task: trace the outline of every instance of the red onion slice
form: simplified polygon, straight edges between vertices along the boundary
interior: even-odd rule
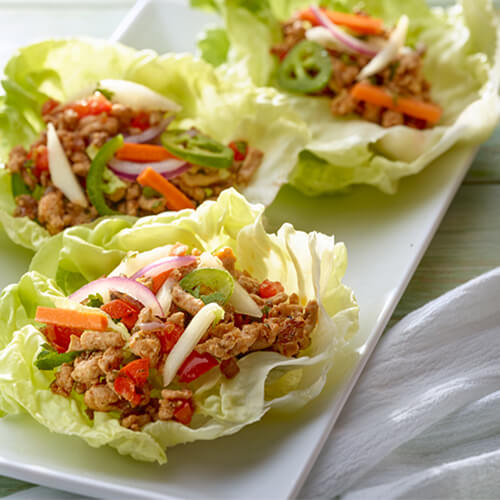
[[[167,324],[160,322],[148,322],[144,323],[137,323],[136,326],[142,330],[145,331],[151,331],[162,330],[167,328]]]
[[[338,27],[328,19],[328,17],[323,14],[319,8],[315,6],[310,6],[311,11],[319,23],[324,27],[343,45],[347,48],[359,53],[373,57],[378,54],[378,50],[372,46],[350,35]]]
[[[112,171],[119,176],[128,180],[135,180],[138,175],[148,166],[149,166],[168,179],[180,175],[191,168],[190,164],[182,160],[174,159],[169,159],[157,162],[149,163],[142,163],[119,160],[114,158],[108,162],[108,164]]]
[[[93,281],[84,286],[69,296],[69,299],[80,303],[91,294],[100,294],[103,298],[108,296],[109,292],[115,290],[126,294],[143,304],[145,307],[150,309],[155,316],[164,317],[164,312],[156,297],[149,288],[138,282],[133,279],[122,277],[113,277],[111,278],[104,278]]]
[[[172,115],[165,118],[157,125],[149,128],[139,134],[125,136],[124,139],[125,142],[134,143],[143,143],[147,142],[152,141],[162,134],[167,127],[174,119],[176,115]]]
[[[144,276],[148,277],[152,277],[162,273],[166,271],[180,267],[183,267],[192,263],[196,262],[196,257],[189,255],[187,256],[172,256],[166,257],[146,266],[142,268],[132,275],[131,279],[136,279]]]

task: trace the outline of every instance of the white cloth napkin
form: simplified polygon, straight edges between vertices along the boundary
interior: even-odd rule
[[[365,370],[298,498],[331,498],[342,494],[342,500],[375,499],[500,499],[500,267],[448,293],[409,315],[384,335]],[[34,488],[9,496],[13,500],[27,500],[45,498],[61,499],[78,498],[43,488]]]
[[[342,500],[373,499],[500,499],[500,267],[446,294],[409,315],[384,335],[376,349],[300,494],[299,498],[332,498],[343,493]]]

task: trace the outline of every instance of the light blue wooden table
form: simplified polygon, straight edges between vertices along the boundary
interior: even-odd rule
[[[432,299],[478,275],[500,265],[500,127],[482,147],[431,244],[412,279],[391,320],[391,324]],[[0,65],[2,66],[16,47],[52,36],[87,35],[105,37],[109,36],[134,2],[130,0],[89,0],[76,2],[69,0],[50,0],[12,1],[0,0]],[[0,476],[0,498],[33,486],[24,482]],[[452,2],[432,2],[441,4]]]

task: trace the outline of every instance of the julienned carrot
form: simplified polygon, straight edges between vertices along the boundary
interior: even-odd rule
[[[383,20],[381,19],[363,15],[352,14],[322,9],[323,13],[329,18],[332,23],[346,27],[360,34],[375,35],[383,33]],[[318,21],[311,10],[309,8],[298,12],[299,18],[310,22],[314,25],[319,25]]]
[[[150,162],[156,162],[165,160],[171,158],[176,158],[162,146],[158,145],[129,143],[124,143],[122,147],[116,152],[116,158],[120,160],[149,163]]]
[[[143,186],[148,186],[160,193],[164,196],[168,208],[172,210],[179,210],[187,208],[195,208],[193,203],[176,187],[167,180],[160,174],[150,167],[146,167],[137,178],[137,182]]]
[[[58,326],[92,330],[105,331],[108,325],[108,320],[106,316],[102,314],[90,312],[85,312],[73,310],[38,306],[36,311],[35,320],[39,322]]]
[[[379,87],[364,83],[357,83],[350,91],[351,95],[356,99],[393,110],[407,115],[416,118],[424,120],[431,124],[435,124],[440,120],[442,113],[442,109],[437,105],[410,98],[395,96],[391,94]]]

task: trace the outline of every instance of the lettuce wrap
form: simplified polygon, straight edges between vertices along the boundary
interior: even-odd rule
[[[98,40],[69,39],[45,41],[22,49],[7,63],[3,84],[5,95],[0,105],[0,161],[6,161],[9,151],[16,145],[29,146],[45,127],[41,114],[42,105],[49,97],[63,103],[103,78],[127,80],[142,84],[180,104],[182,108],[171,128],[187,129],[194,126],[212,138],[226,144],[234,140],[244,139],[264,153],[262,165],[243,191],[250,201],[269,204],[285,181],[308,137],[306,128],[280,95],[271,89],[258,89],[253,85],[219,77],[211,65],[189,55],[159,55],[151,51],[139,51],[117,44]],[[5,169],[0,169],[0,223],[13,241],[30,249],[37,249],[49,236],[44,228],[25,217],[13,218],[15,203],[12,195],[11,174]]]
[[[305,405],[321,392],[330,369],[340,378],[354,361],[352,338],[358,327],[358,307],[352,292],[341,280],[347,265],[346,248],[332,237],[314,232],[309,234],[295,230],[287,223],[274,234],[267,234],[263,225],[263,205],[250,205],[235,189],[223,191],[216,202],[207,201],[197,209],[146,217],[136,221],[112,218],[100,220],[91,225],[70,228],[49,240],[36,255],[29,271],[19,282],[6,288],[0,296],[0,414],[28,413],[53,432],[79,436],[93,447],[108,445],[139,460],[166,462],[165,448],[194,440],[207,440],[230,434],[258,420],[269,410],[291,412]],[[295,358],[288,358],[276,352],[262,351],[250,353],[239,360],[240,372],[229,381],[213,370],[197,383],[192,383],[196,410],[191,427],[172,421],[156,421],[135,432],[120,426],[119,421],[109,414],[96,412],[92,422],[87,416],[82,398],[74,395],[69,399],[53,394],[49,388],[54,372],[38,370],[34,363],[45,339],[34,319],[37,306],[66,306],[70,308],[86,308],[68,300],[66,296],[88,282],[111,272],[125,258],[176,241],[201,251],[212,251],[229,246],[237,257],[237,264],[257,278],[281,281],[288,293],[296,292],[302,302],[315,298],[319,305],[318,322],[311,336],[312,344]]]
[[[425,130],[417,130],[399,125],[388,128],[354,117],[334,117],[329,110],[329,98],[287,94],[289,102],[307,124],[312,138],[301,154],[289,181],[305,194],[313,195],[340,190],[355,184],[370,184],[387,193],[393,193],[397,190],[398,180],[405,176],[416,174],[459,141],[478,144],[487,138],[497,124],[500,114],[498,95],[500,68],[497,16],[490,0],[465,0],[447,9],[428,7],[424,0],[401,1],[397,0],[332,0],[319,2],[308,0],[257,0],[250,2],[235,0],[192,0],[192,6],[218,10],[224,20],[225,29],[217,28],[202,35],[199,47],[205,59],[217,64],[219,72],[244,81],[250,80],[259,86],[276,85],[277,57],[271,54],[270,48],[281,40],[281,22],[288,21],[298,9],[318,4],[332,10],[352,12],[359,9],[384,20],[387,26],[393,26],[404,13],[410,18],[407,44],[414,46],[418,43],[425,45],[424,74],[431,84],[431,97],[444,110],[438,126]]]

